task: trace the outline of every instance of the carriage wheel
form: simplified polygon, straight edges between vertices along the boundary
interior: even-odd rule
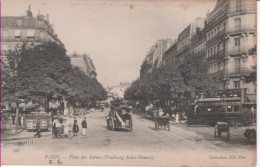
[[[128,131],[130,131],[128,132],[132,131],[133,128],[132,119],[131,117],[129,123],[130,127]]]
[[[111,122],[111,130],[114,131],[115,129],[115,127],[113,119],[112,118],[110,124]]]
[[[217,139],[217,129],[215,127],[215,139]]]
[[[167,126],[169,132],[170,130],[170,124],[168,122]]]

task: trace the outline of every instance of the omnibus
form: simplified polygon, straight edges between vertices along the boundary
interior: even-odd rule
[[[194,103],[190,107],[190,109],[187,115],[187,125],[194,124],[206,124],[215,125],[219,121],[228,122],[232,126],[239,124],[245,125],[256,121],[256,94],[248,94],[246,89],[227,89],[225,90],[216,90],[200,91],[196,92],[196,99]]]

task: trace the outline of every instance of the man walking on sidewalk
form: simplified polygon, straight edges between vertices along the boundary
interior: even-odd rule
[[[85,136],[86,135],[86,131],[87,127],[86,117],[84,117],[84,119],[81,124],[82,126],[82,135]]]
[[[36,135],[39,139],[41,137],[40,132],[41,131],[40,126],[40,120],[37,120],[36,127],[36,129],[37,133],[33,136],[36,137]]]

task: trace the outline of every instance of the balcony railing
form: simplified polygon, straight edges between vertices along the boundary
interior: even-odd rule
[[[221,37],[225,34],[225,29],[222,30],[217,33],[217,35],[216,35],[207,41],[207,45],[209,45],[213,43],[213,42]]]
[[[252,26],[244,25],[245,26],[237,27],[233,26],[231,27],[227,27],[227,28],[220,31],[213,37],[206,42],[208,47],[210,45],[212,44],[217,40],[224,36],[227,36],[233,34],[241,34],[247,32],[256,32],[256,28]]]
[[[225,57],[224,50],[221,50],[216,53],[216,54],[209,57],[208,56],[208,61],[215,60],[216,59],[220,59],[224,57]]]
[[[231,77],[242,76],[246,76],[248,75],[253,71],[249,68],[233,68],[229,69],[222,70],[215,72],[212,73],[210,74],[216,76],[221,77]]]
[[[247,47],[237,46],[238,47],[234,47],[226,49],[226,55],[234,56],[243,54],[247,54],[251,48]]]
[[[247,6],[231,7],[229,7],[225,9],[219,14],[215,14],[215,16],[210,18],[208,22],[206,27],[210,28],[212,26],[216,24],[218,24],[218,22],[224,18],[229,14],[243,13],[244,12],[256,11],[256,7],[253,5],[247,5]]]
[[[233,68],[229,69],[226,69],[225,71],[225,75],[226,77],[237,76],[241,76],[248,75],[253,71],[249,68]]]
[[[237,34],[247,32],[255,32],[256,30],[256,28],[252,26],[244,25],[245,26],[237,27],[236,26],[228,27],[226,28],[225,33],[226,35],[233,34]]]

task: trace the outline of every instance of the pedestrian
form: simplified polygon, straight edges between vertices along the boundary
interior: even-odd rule
[[[153,109],[153,103],[151,103],[149,107],[151,109]]]
[[[57,138],[58,133],[57,129],[56,124],[55,122],[52,128],[52,134]]]
[[[15,116],[16,118],[15,114],[12,114],[12,120],[14,126],[15,124]]]
[[[145,111],[148,112],[150,108],[148,104],[145,108]]]
[[[175,123],[179,123],[179,113],[177,111],[175,119]]]
[[[79,128],[77,122],[77,120],[74,120],[73,129],[74,137],[77,137],[77,132],[78,134]]]
[[[36,127],[36,129],[37,133],[33,136],[36,137],[36,135],[39,139],[41,137],[40,133],[41,131],[40,124],[40,120],[37,120]]]
[[[68,137],[69,131],[69,124],[68,126],[67,122],[65,118],[62,125],[63,129],[65,138],[66,137]]]
[[[24,117],[22,113],[21,118],[21,126],[25,125],[24,124]]]
[[[18,126],[21,126],[21,115],[19,113],[18,118]]]
[[[252,122],[255,123],[255,114],[256,110],[255,110],[254,106],[251,107],[252,119],[253,117]]]
[[[163,116],[164,113],[161,107],[159,107],[158,117],[159,115],[159,117]]]
[[[82,135],[85,136],[86,134],[87,124],[86,117],[84,117],[84,119],[81,124],[82,126]]]

